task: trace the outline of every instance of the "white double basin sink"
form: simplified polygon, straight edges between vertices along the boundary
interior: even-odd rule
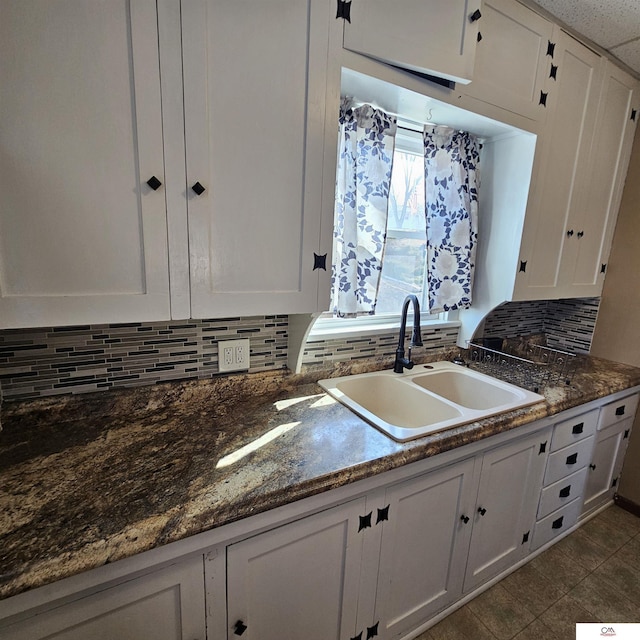
[[[438,362],[425,365],[416,365],[413,369],[402,374],[384,371],[319,380],[319,385],[337,400],[395,440],[403,442],[534,404],[545,400],[543,396],[450,362]]]

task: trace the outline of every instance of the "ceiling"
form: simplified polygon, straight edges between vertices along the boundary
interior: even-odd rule
[[[540,6],[571,28],[605,49],[640,75],[640,0],[534,0]]]

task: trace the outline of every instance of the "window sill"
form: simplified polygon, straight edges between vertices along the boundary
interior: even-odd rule
[[[400,319],[386,322],[379,322],[363,323],[359,325],[352,323],[347,326],[341,327],[329,327],[325,325],[317,328],[313,327],[309,333],[307,338],[307,342],[356,337],[386,334],[399,331],[400,325]],[[461,321],[443,320],[433,320],[421,322],[421,330],[427,332],[434,329],[444,328],[461,327]],[[412,323],[407,323],[410,328]]]

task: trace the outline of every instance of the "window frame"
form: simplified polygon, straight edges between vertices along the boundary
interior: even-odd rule
[[[320,340],[325,339],[338,339],[348,337],[388,333],[398,330],[400,326],[402,309],[398,308],[397,312],[371,315],[364,315],[353,318],[335,318],[330,310],[321,313],[315,321],[309,332],[308,339]],[[396,149],[401,142],[400,150],[419,154],[422,150],[422,132],[417,128],[421,125],[406,122],[399,118],[396,139]],[[455,327],[461,327],[457,312],[444,312],[432,315],[421,309],[421,328],[428,329]]]

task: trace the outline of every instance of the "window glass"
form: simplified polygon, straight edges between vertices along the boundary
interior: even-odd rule
[[[421,151],[421,134],[411,131],[403,130],[398,132],[394,156],[387,226],[387,236],[376,310],[376,314],[397,313],[407,294],[418,295],[422,309],[427,310],[423,293],[426,275],[426,245],[424,187],[424,163]]]

